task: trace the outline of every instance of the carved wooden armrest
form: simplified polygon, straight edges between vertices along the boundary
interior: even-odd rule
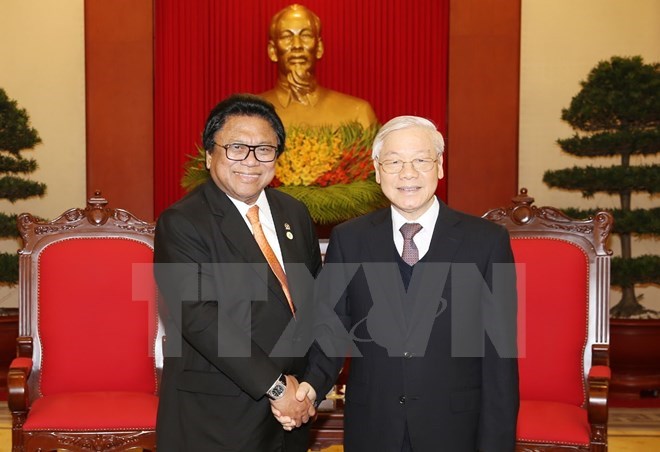
[[[19,357],[32,358],[33,354],[33,342],[32,337],[26,336],[20,336],[16,339],[17,349],[16,347],[17,355],[15,356]]]
[[[17,356],[10,365],[7,376],[8,398],[8,406],[11,412],[17,412],[26,413],[29,409],[29,396],[27,383],[33,366],[32,356],[33,352],[33,341],[31,336],[19,336],[16,340],[16,348]]]
[[[608,410],[607,403],[609,387],[609,383],[611,378],[611,370],[609,366],[609,345],[605,344],[594,344],[592,347],[592,366],[589,371],[587,384],[588,396],[588,414],[590,424],[606,425],[608,418]]]
[[[588,394],[588,419],[591,429],[591,438],[592,450],[603,450],[607,442],[608,405],[607,403],[609,387],[609,383],[611,378],[611,371],[609,366],[599,365],[594,365],[589,371],[587,384]]]
[[[590,370],[588,377],[588,408],[589,422],[592,424],[607,424],[608,411],[607,400],[609,388],[609,382],[611,378],[611,371],[609,367],[605,366],[593,366]]]
[[[592,366],[610,366],[609,359],[609,345],[605,344],[593,344],[592,347]]]
[[[29,407],[28,379],[32,370],[33,362],[31,358],[23,357],[18,357],[13,360],[10,365],[7,376],[8,396],[8,406],[11,412],[24,413],[28,411]]]

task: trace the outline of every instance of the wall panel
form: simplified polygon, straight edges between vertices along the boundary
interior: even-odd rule
[[[507,205],[517,190],[520,30],[520,0],[451,0],[450,15],[448,134],[449,164],[448,201],[451,206],[470,213],[481,215],[490,208]]]
[[[124,0],[102,1],[85,0],[85,55],[87,140],[87,194],[92,194],[94,190],[101,189],[113,206],[124,208],[144,219],[153,219],[153,56],[152,0]]]

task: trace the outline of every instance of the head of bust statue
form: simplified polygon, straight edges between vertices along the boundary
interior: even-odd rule
[[[377,120],[371,105],[365,100],[327,88],[318,85],[315,73],[317,61],[324,55],[324,46],[321,36],[321,21],[317,15],[304,6],[297,4],[293,4],[276,13],[271,20],[269,31],[269,40],[267,49],[270,60],[277,64],[278,73],[276,87],[261,94],[263,98],[274,104],[278,113],[285,125],[304,124],[313,126],[326,125],[336,125],[348,122],[356,121],[366,127],[376,124]]]
[[[268,48],[268,55],[271,60],[277,63],[279,77],[281,82],[286,81],[291,89],[297,93],[304,94],[314,91],[316,86],[315,73],[316,61],[322,57],[324,49],[321,37],[321,23],[319,17],[304,6],[298,4],[294,4],[286,7],[273,16],[270,26]]]

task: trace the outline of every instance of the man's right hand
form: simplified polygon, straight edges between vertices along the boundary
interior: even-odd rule
[[[291,430],[296,427],[300,427],[304,423],[308,422],[310,418],[314,416],[316,412],[313,404],[316,395],[314,390],[310,385],[305,382],[299,385],[297,379],[290,375],[286,375],[287,387],[283,397],[277,400],[271,400],[271,409],[275,417],[283,426],[284,430]],[[314,399],[310,399],[309,395],[313,395]]]

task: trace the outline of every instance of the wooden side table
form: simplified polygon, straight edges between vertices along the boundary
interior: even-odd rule
[[[343,399],[332,400],[332,407],[328,409],[323,409],[323,406],[320,407],[317,418],[312,425],[310,431],[311,440],[310,441],[310,449],[313,451],[320,451],[331,446],[338,445],[343,445],[344,433],[344,418]]]
[[[18,308],[0,308],[0,400],[6,400],[7,394],[7,374],[10,363],[16,356],[16,339],[18,335]]]

